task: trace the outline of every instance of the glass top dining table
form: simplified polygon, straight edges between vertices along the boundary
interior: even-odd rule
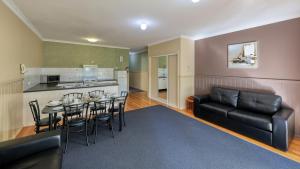
[[[72,103],[72,101],[67,101],[67,102],[62,99],[58,101],[59,103],[55,105],[49,105],[45,106],[42,110],[42,114],[48,114],[49,116],[49,131],[53,130],[53,118],[54,120],[57,116],[57,112],[58,113],[64,112],[64,106],[76,105],[81,104],[88,104],[92,103],[96,101],[100,102],[100,101],[104,102],[108,102],[113,101],[113,105],[117,102],[118,102],[122,101],[126,99],[124,96],[111,96],[109,97],[101,97],[103,98],[97,97],[85,97],[82,99],[77,99],[74,103],[74,99]],[[119,107],[119,129],[121,132],[122,128],[122,118],[120,110],[122,110],[122,108],[120,106],[123,106],[120,104],[118,105]],[[113,109],[112,111],[114,111]],[[113,107],[114,109],[114,106]]]

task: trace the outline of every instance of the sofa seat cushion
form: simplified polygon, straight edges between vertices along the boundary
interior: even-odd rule
[[[34,154],[25,158],[18,160],[8,166],[5,167],[5,169],[60,169],[62,164],[61,154],[61,150],[58,148],[54,148],[56,149],[49,149],[49,150]]]
[[[240,110],[235,110],[228,113],[228,118],[254,127],[264,130],[272,132],[272,117],[268,115],[254,113],[246,111]]]
[[[214,113],[222,116],[227,117],[228,112],[234,110],[234,108],[232,107],[220,104],[211,102],[212,103],[206,103],[200,104],[199,108],[209,113]]]

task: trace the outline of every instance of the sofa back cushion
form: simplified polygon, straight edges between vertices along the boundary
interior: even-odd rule
[[[238,101],[238,108],[246,110],[255,111],[253,112],[261,113],[265,114],[272,115],[278,111],[281,107],[282,99],[281,97],[273,94],[269,94],[254,92],[244,91],[240,91],[240,95]]]
[[[230,106],[235,107],[237,107],[237,103],[239,94],[239,92],[238,90],[228,89],[224,88],[214,87],[211,92],[210,95],[210,100],[214,102]]]

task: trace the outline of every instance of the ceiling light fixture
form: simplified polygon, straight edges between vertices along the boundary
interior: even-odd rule
[[[193,3],[197,3],[201,0],[192,0]]]
[[[140,29],[144,31],[148,28],[148,25],[146,23],[142,23],[140,26]]]
[[[87,41],[91,43],[95,43],[99,41],[99,39],[95,38],[86,38]]]

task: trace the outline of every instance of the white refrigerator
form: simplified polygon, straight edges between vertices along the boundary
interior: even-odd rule
[[[118,82],[119,86],[119,93],[120,95],[121,91],[128,91],[129,93],[129,83],[128,72],[126,71],[115,71],[115,76],[114,76],[115,78]]]

